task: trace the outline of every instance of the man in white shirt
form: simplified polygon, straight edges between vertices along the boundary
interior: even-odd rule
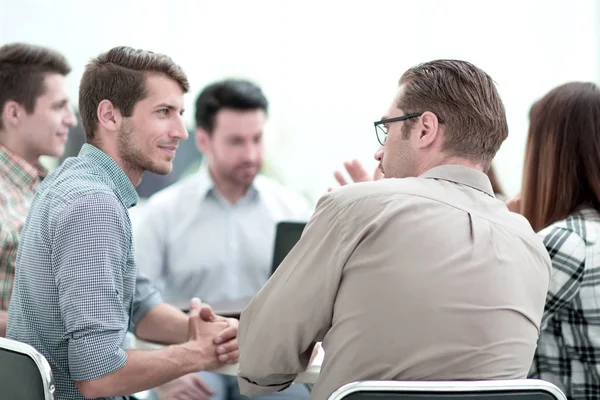
[[[261,89],[252,83],[244,80],[225,80],[208,85],[199,95],[196,102],[196,144],[204,156],[203,165],[197,173],[155,194],[141,210],[135,233],[137,260],[141,272],[147,275],[161,291],[165,301],[174,304],[185,304],[189,298],[196,296],[209,303],[238,300],[255,296],[270,276],[276,224],[281,221],[307,221],[312,211],[306,200],[273,180],[259,174],[263,163],[263,129],[267,118],[268,102]],[[209,398],[230,399],[240,398],[236,378],[202,372],[181,378],[158,389],[167,397],[185,393],[193,399]],[[309,398],[308,390],[303,385],[294,385],[285,391],[269,395],[269,398]]]

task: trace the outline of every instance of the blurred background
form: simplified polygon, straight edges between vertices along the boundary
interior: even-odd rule
[[[497,83],[506,107],[510,132],[494,163],[498,175],[509,197],[519,192],[529,109],[533,102],[555,86],[573,80],[600,82],[600,0],[422,0],[418,1],[392,0],[351,1],[331,0],[278,1],[274,0],[235,1],[168,0],[0,0],[0,43],[23,41],[52,47],[66,55],[73,68],[68,78],[70,93],[76,107],[79,79],[88,60],[114,46],[127,45],[169,54],[187,72],[192,89],[186,97],[186,122],[191,133],[193,129],[194,98],[206,83],[225,77],[248,78],[262,86],[271,104],[266,134],[266,173],[302,193],[313,203],[334,183],[332,172],[350,158],[358,158],[374,169],[373,154],[378,147],[372,123],[388,109],[402,71],[415,64],[437,58],[456,58],[470,61],[490,74]],[[166,177],[145,178],[139,190],[144,197],[196,168],[199,158],[191,137],[177,154],[174,173]],[[70,135],[69,152],[75,155],[84,139],[80,127]],[[57,165],[58,160],[46,159],[45,163],[51,167]]]

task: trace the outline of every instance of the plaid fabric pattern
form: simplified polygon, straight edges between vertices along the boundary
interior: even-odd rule
[[[20,233],[41,177],[45,176],[46,172],[41,166],[34,167],[0,144],[0,310],[8,310],[13,285],[15,264]]]
[[[557,222],[540,232],[552,260],[553,270],[538,345],[530,373],[530,377],[539,378],[553,383],[560,387],[570,399],[600,399],[600,242],[600,212],[586,207],[574,213],[565,220]]]
[[[128,211],[138,200],[137,193],[124,172],[109,156],[93,146],[85,144],[78,157],[68,159],[40,185],[23,228],[17,258],[17,272],[8,315],[7,337],[32,345],[46,357],[53,371],[58,399],[85,399],[73,382],[98,379],[124,366],[127,356],[124,348],[128,329],[132,330],[149,309],[162,301],[148,280],[137,276],[131,228]]]

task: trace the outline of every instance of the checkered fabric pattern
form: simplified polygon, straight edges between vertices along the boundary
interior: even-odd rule
[[[40,166],[34,167],[0,144],[0,310],[8,310],[13,285],[15,264],[20,233],[41,178],[46,175],[46,171]]]
[[[109,156],[93,146],[85,144],[78,157],[67,159],[57,170],[49,175],[40,186],[31,206],[28,218],[23,228],[17,258],[16,277],[8,318],[7,337],[32,345],[46,357],[53,371],[58,399],[85,399],[73,382],[97,379],[124,366],[127,356],[124,348],[127,330],[132,330],[149,309],[161,301],[159,294],[145,278],[138,277],[128,210],[138,199],[137,193],[124,172]]]
[[[600,242],[600,214],[597,210],[586,208],[574,213],[566,219],[555,223],[540,232],[552,260],[553,270],[544,315],[542,321],[542,328],[530,376],[552,382],[562,389],[569,399],[600,399]]]

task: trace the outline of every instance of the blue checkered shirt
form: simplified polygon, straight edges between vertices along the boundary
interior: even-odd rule
[[[16,263],[16,276],[8,318],[7,337],[32,345],[46,357],[52,369],[55,381],[57,399],[85,399],[73,382],[93,380],[111,373],[125,365],[127,355],[124,349],[128,329],[133,331],[136,324],[150,308],[161,302],[160,296],[146,278],[138,277],[128,208],[136,204],[138,197],[135,189],[124,172],[113,159],[92,145],[85,144],[77,157],[69,158],[40,185],[23,228]]]
[[[584,208],[575,212],[566,219],[555,223],[540,232],[552,261],[552,276],[542,321],[542,327],[531,371],[529,376],[552,382],[562,389],[570,400],[600,399],[600,212],[590,208]]]

